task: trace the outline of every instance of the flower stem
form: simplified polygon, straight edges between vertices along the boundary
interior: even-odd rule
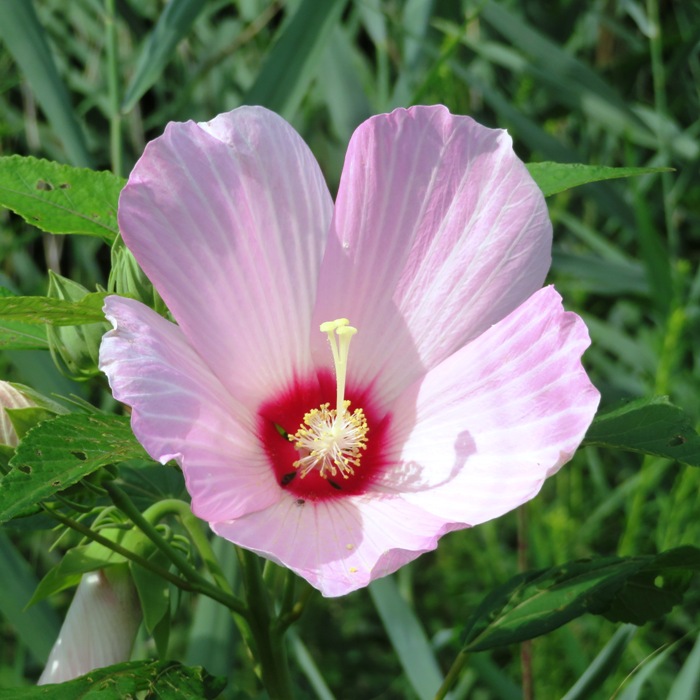
[[[259,665],[259,674],[271,700],[293,700],[293,694],[284,639],[284,629],[278,625],[272,614],[272,607],[262,575],[259,557],[254,553],[238,548],[239,561],[242,569],[248,607],[250,612],[248,620],[255,647],[254,652]]]
[[[248,613],[244,603],[230,593],[230,588],[226,582],[222,587],[223,576],[212,554],[205,563],[213,565],[215,570],[210,569],[218,587],[214,586],[189,563],[186,558],[167,542],[160,534],[152,522],[156,522],[168,514],[175,514],[182,518],[183,513],[189,513],[189,507],[184,503],[171,498],[157,503],[149,508],[146,515],[141,513],[124,491],[112,482],[107,482],[103,485],[117,508],[127,515],[137,528],[153,542],[156,547],[166,555],[191,584],[195,585],[202,591],[217,591],[219,596],[215,598],[232,610],[244,616]],[[197,539],[201,545],[201,536]],[[220,596],[225,596],[225,603]],[[212,597],[211,593],[204,593]],[[190,527],[192,523],[188,520]]]
[[[444,700],[447,694],[458,678],[462,670],[466,663],[468,656],[468,652],[461,650],[448,672],[443,682],[433,700]]]
[[[528,569],[528,532],[526,503],[517,508],[517,545],[518,571],[523,572]],[[533,700],[534,695],[532,661],[532,640],[521,641],[520,650],[522,685],[522,692],[523,700]]]

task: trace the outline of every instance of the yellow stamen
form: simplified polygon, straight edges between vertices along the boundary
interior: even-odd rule
[[[330,404],[326,403],[304,415],[304,421],[295,434],[288,436],[300,453],[300,459],[293,463],[294,467],[300,469],[302,478],[314,469],[318,469],[320,476],[327,478],[338,473],[346,479],[354,473],[354,468],[360,465],[361,451],[366,449],[368,426],[362,407],[349,411],[350,402],[344,398],[347,370],[347,363],[350,342],[357,329],[349,325],[349,321],[343,318],[321,324],[320,330],[328,335],[334,362],[337,386],[335,409],[330,409]]]

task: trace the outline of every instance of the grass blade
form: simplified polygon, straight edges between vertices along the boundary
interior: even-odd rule
[[[320,3],[315,0],[303,0],[296,12],[289,22],[283,25],[280,36],[270,52],[256,80],[244,98],[244,103],[264,106],[287,118],[291,118],[300,103],[309,84],[315,76],[319,66],[319,59],[345,7],[347,0],[330,0]]]
[[[139,57],[135,72],[126,91],[122,106],[123,113],[130,111],[147,90],[157,81],[179,43],[189,32],[194,22],[205,5],[205,0],[171,0],[166,5],[155,26],[145,43]]]
[[[39,21],[31,0],[3,0],[0,4],[0,36],[22,71],[33,91],[37,100],[64,146],[69,159],[75,165],[90,167],[91,160],[82,131],[75,116],[67,90],[58,73],[44,30]]]
[[[408,679],[420,700],[431,700],[442,683],[442,675],[427,637],[418,619],[413,611],[400,595],[395,582],[391,577],[385,577],[373,582],[369,587],[369,592],[389,638]]]
[[[0,595],[0,613],[15,629],[19,637],[39,664],[44,664],[59,632],[60,625],[57,615],[45,601],[24,610],[38,582],[27,563],[14,546],[5,532],[0,531],[0,572],[12,572],[11,576],[4,575],[2,595]]]
[[[628,624],[620,627],[610,640],[562,699],[563,700],[586,700],[591,697],[595,697],[595,693],[603,683],[616,669],[627,646],[638,629],[635,625]]]

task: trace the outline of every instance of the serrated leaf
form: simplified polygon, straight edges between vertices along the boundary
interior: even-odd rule
[[[79,325],[88,323],[103,322],[105,318],[102,309],[106,292],[95,292],[87,295],[79,301],[75,301],[39,296],[6,296],[0,297],[0,318],[8,320],[34,324],[47,324],[61,326]]]
[[[529,163],[526,167],[546,197],[553,195],[578,186],[594,182],[636,176],[644,174],[667,172],[673,169],[661,167],[616,167],[566,163],[544,162]]]
[[[11,471],[0,480],[0,524],[22,513],[28,508],[71,486],[101,467],[133,459],[149,459],[131,431],[128,418],[113,415],[93,414],[67,414],[42,423],[28,432],[10,462]]]
[[[615,409],[597,416],[585,437],[584,444],[598,445],[670,458],[692,466],[700,466],[700,438],[688,417],[682,409],[670,403],[666,396],[630,401]]]
[[[130,697],[140,697],[157,698],[161,700],[211,700],[219,696],[226,684],[225,678],[212,676],[202,667],[187,667],[173,661],[136,661],[98,669],[69,682],[24,688],[0,690],[0,700],[112,700],[123,700]]]
[[[113,242],[118,233],[117,214],[118,196],[126,181],[109,172],[78,168],[28,156],[0,156],[0,205],[12,210],[32,225],[48,233],[69,234],[80,234],[98,237],[109,243]]]
[[[692,574],[700,570],[700,549],[693,547],[682,547],[656,555],[622,558],[605,558],[575,561],[547,569],[519,574],[489,594],[467,620],[464,649],[470,651],[481,651],[524,641],[549,632],[586,613],[603,615],[617,621],[641,624],[666,613],[681,600]]]

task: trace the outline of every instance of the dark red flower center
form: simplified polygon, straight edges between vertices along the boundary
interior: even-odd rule
[[[339,420],[335,409],[337,382],[329,371],[303,379],[295,379],[287,389],[263,404],[258,411],[258,433],[279,485],[299,499],[300,505],[307,500],[326,500],[365,493],[386,467],[385,447],[390,416],[379,412],[372,400],[371,388],[355,387],[348,378],[345,394],[346,410]]]

